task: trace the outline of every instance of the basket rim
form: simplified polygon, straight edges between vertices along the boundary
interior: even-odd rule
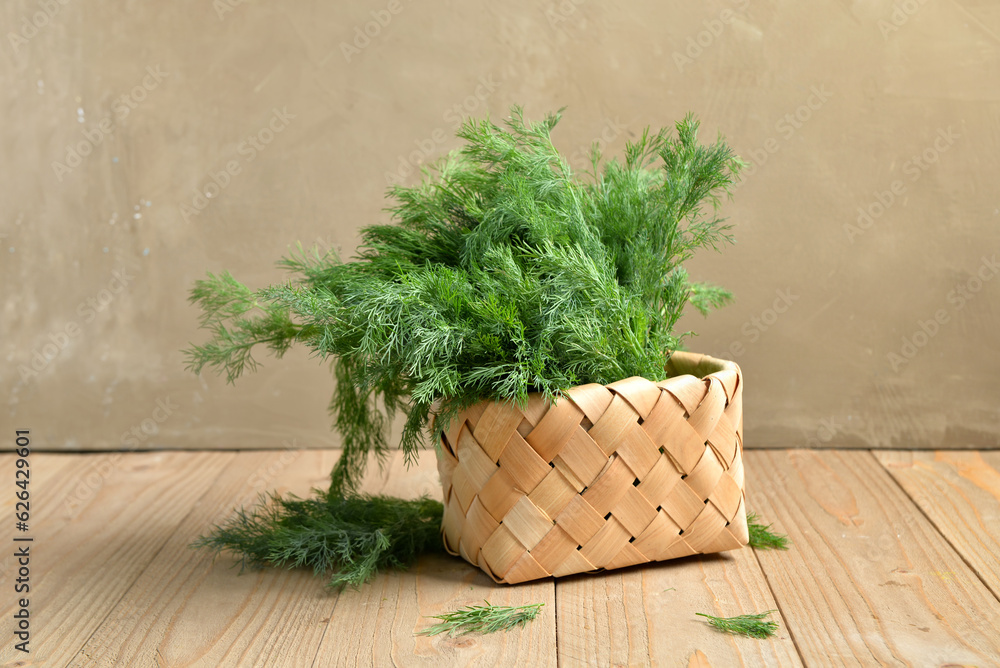
[[[667,382],[685,375],[692,375],[701,380],[729,371],[736,373],[736,383],[741,387],[743,382],[743,374],[738,364],[734,361],[712,357],[706,354],[679,350],[670,352],[664,368],[666,374],[663,378],[653,382],[658,384]],[[438,409],[440,405],[440,400],[433,402],[431,407],[430,432],[435,433],[441,430],[438,420]],[[483,399],[472,404],[488,403],[511,404],[516,403],[511,400],[499,401],[492,399]],[[542,396],[543,392],[530,392],[527,396],[529,400]],[[592,383],[572,386],[563,392],[567,392],[575,388],[592,384]],[[613,382],[620,382],[628,379],[624,378]],[[609,383],[604,386],[613,385]]]
[[[667,379],[682,375],[693,375],[700,379],[724,371],[735,371],[737,375],[742,376],[741,369],[735,361],[717,358],[705,354],[686,351],[673,351],[668,358],[665,368],[667,372]]]

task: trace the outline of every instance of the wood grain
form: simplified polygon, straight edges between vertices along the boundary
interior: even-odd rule
[[[128,453],[113,459],[92,455],[33,455],[33,531],[31,664],[49,666],[324,666],[328,665],[543,666],[618,665],[694,666],[827,665],[1000,665],[1000,603],[985,584],[996,587],[1000,538],[1000,454],[965,452],[924,453],[835,451],[748,451],[748,506],[794,541],[789,552],[737,551],[609,572],[511,586],[497,585],[465,561],[444,555],[425,556],[411,571],[386,573],[359,590],[330,594],[310,572],[269,569],[237,575],[232,558],[187,548],[192,540],[264,490],[305,492],[325,483],[337,451]],[[435,621],[427,617],[485,600],[498,604],[546,603],[537,620],[510,633],[450,638],[415,635]],[[408,470],[395,452],[383,476],[373,469],[364,490],[408,497],[441,493],[433,453],[427,452]],[[776,608],[781,626],[778,637],[768,641],[734,638],[709,627],[695,612],[728,616]],[[0,633],[11,633],[11,598],[0,601]],[[0,648],[0,659],[7,665],[25,659],[8,644]],[[13,561],[0,562],[0,587],[11,587]],[[0,455],[0,471],[13,479],[13,455]],[[4,498],[0,505],[9,514],[13,502]]]
[[[84,456],[32,454],[32,496],[40,509],[32,523],[32,545],[30,605],[32,642],[30,660],[37,665],[66,665],[151,562],[184,517],[235,455],[231,453],[174,453],[153,452],[128,454],[99,470]],[[0,598],[3,637],[11,638],[13,596]],[[0,661],[11,662],[26,658],[9,643],[0,644]]]
[[[782,623],[778,636],[766,641],[739,638],[721,633],[695,614],[700,612],[717,616],[730,616],[776,609],[776,605],[751,548],[746,548],[721,555],[697,556],[628,569],[589,575],[581,575],[557,580],[558,640],[560,666],[650,665],[669,666],[699,665],[797,666],[801,663],[780,614],[770,617]]]
[[[80,465],[80,457],[75,455],[56,455],[34,454],[30,456],[29,489],[32,501],[28,536],[37,537],[40,528],[44,531],[46,524],[65,510],[64,506],[49,502],[39,502],[47,497],[54,498],[54,490],[65,490],[74,476],[63,473],[70,469],[78,470]],[[14,588],[15,568],[17,566],[14,549],[4,550],[0,562],[0,589],[13,592]],[[0,454],[0,473],[4,480],[14,481],[16,456],[12,453]],[[0,495],[0,512],[12,521],[15,510],[16,496],[12,493]],[[9,623],[6,617],[1,627],[6,633]]]
[[[344,590],[327,627],[314,666],[363,666],[552,666],[556,665],[555,586],[551,580],[514,586],[494,584],[486,575],[463,560],[443,555],[423,557],[416,567],[406,572],[392,572],[378,576],[373,583],[358,590]],[[504,633],[458,637],[414,635],[437,621],[426,617],[481,603],[485,600],[495,605],[545,604],[537,618],[526,626]],[[434,452],[423,452],[416,466],[406,469],[400,452],[390,465],[386,493],[406,498],[427,494],[437,498],[441,493]]]
[[[923,452],[897,451],[881,451],[874,454],[907,493],[996,596],[1000,597],[1000,452],[953,451]]]
[[[996,665],[1000,660],[1000,636],[996,631],[1000,617],[1000,604],[869,452],[791,450],[747,452],[748,507],[789,535],[793,546],[786,552],[761,552],[757,554],[800,654],[807,665],[945,665]]]
[[[230,554],[215,557],[206,550],[191,550],[188,545],[215,525],[231,516],[235,507],[254,503],[258,493],[265,490],[303,495],[313,486],[323,486],[337,453],[333,451],[289,451],[245,452],[237,454],[195,507],[177,526],[172,536],[74,659],[74,666],[112,666],[125,664],[167,666],[209,665],[214,666],[308,666],[319,643],[326,620],[336,603],[336,596],[326,591],[322,581],[305,568],[293,571],[269,569],[239,573]],[[182,474],[179,466],[167,474],[172,479]]]

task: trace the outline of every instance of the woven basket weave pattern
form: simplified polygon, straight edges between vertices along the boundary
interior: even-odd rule
[[[441,435],[442,445],[438,460],[445,500],[443,530],[446,549],[479,567],[498,582],[512,583],[740,548],[748,542],[743,490],[742,443],[742,375],[735,364],[688,353],[673,353],[667,370],[676,374],[657,384],[636,376],[607,385],[591,384],[573,388],[553,406],[533,394],[525,408],[484,401],[462,412]]]

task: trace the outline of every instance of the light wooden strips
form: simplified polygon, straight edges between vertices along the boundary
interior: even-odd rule
[[[777,612],[770,616],[781,624],[775,637],[764,640],[737,638],[717,631],[693,613],[701,612],[724,617],[762,612],[778,608],[752,550],[738,550],[729,558],[707,556],[670,563],[612,572],[601,578],[577,577],[557,581],[558,652],[561,666],[654,666],[673,667],[692,666],[722,668],[737,666],[747,668],[802,667],[788,629],[787,621]],[[695,655],[701,655],[701,663],[689,661]],[[510,587],[502,590],[517,590],[522,587]]]
[[[1,665],[76,666],[75,656],[160,553],[182,521],[191,514],[201,514],[198,504],[236,455],[232,453],[145,452],[104,456],[31,453],[30,462],[32,500],[42,501],[31,505],[30,590],[20,594],[30,599],[30,655],[15,650],[13,615],[17,607],[14,588],[20,571],[14,548],[23,546],[9,541],[3,556],[1,582],[10,595],[0,605],[7,625],[3,631],[9,640],[0,649]],[[5,479],[14,481],[14,457],[4,460]],[[9,513],[14,513],[14,493],[9,494]],[[146,610],[140,606],[131,608],[133,617]],[[164,476],[163,469],[176,471],[176,477]]]
[[[872,453],[927,517],[956,550],[995,596],[1000,597],[1000,452],[952,451],[930,452],[892,451],[876,451]]]
[[[172,503],[144,504],[140,496],[130,492],[127,476],[111,481],[109,496],[140,509],[136,523],[117,528],[118,550],[127,558],[136,539],[157,524],[170,531],[170,537],[106,616],[93,616],[80,609],[80,616],[101,624],[71,661],[37,660],[35,665],[70,666],[222,666],[255,665],[285,668],[312,664],[335,602],[309,569],[248,571],[239,576],[230,553],[219,557],[206,550],[193,550],[188,546],[198,536],[232,516],[234,507],[254,503],[263,483],[276,493],[304,495],[322,481],[340,453],[328,450],[246,451],[219,463],[217,477],[203,489],[198,501],[177,520],[162,514],[175,507]],[[191,467],[205,466],[195,458],[217,453],[185,454],[164,459],[153,471],[156,486],[183,488]],[[58,588],[93,597],[94,588],[85,587],[71,574],[72,581]],[[96,568],[112,583],[123,574],[114,568]],[[62,636],[62,626],[42,638]],[[124,463],[139,455],[127,454]],[[379,471],[372,459],[370,471]],[[367,486],[371,475],[362,489],[378,491]]]
[[[806,665],[829,665],[835,656],[839,665],[997,666],[1000,655],[1000,603],[968,564],[871,454],[846,451],[773,450],[754,453],[748,463],[753,506],[777,531],[788,534],[794,549],[755,552]]]
[[[358,589],[348,587],[334,596],[324,590],[309,571],[301,574],[312,579],[313,596],[326,604],[319,626],[309,626],[301,616],[288,619],[285,625],[302,627],[289,633],[275,623],[276,633],[260,632],[260,642],[290,643],[303,654],[302,641],[313,628],[322,631],[322,640],[306,661],[280,661],[269,655],[270,662],[251,664],[271,666],[405,666],[409,668],[443,668],[462,665],[556,667],[555,582],[542,580],[516,587],[499,587],[487,576],[459,560],[445,555],[427,554],[405,571],[389,569]],[[472,605],[484,605],[484,599],[491,604],[514,606],[544,602],[537,618],[529,624],[500,633],[467,635],[459,637],[417,635],[438,621],[430,617]],[[434,454],[423,450],[415,466],[406,466],[401,452],[397,452],[388,465],[389,478],[379,493],[411,499],[424,494],[435,497],[439,488],[434,470]],[[236,650],[225,666],[251,665]],[[278,579],[279,573],[264,571],[265,578]],[[232,587],[235,574],[229,572],[225,581]],[[180,665],[202,665],[195,661]],[[190,640],[183,636],[176,641]]]
[[[735,364],[688,353],[674,353],[667,368],[673,375],[657,384],[636,376],[604,386],[595,384],[574,387],[553,405],[532,394],[527,407],[483,401],[459,415],[442,437],[439,465],[445,497],[444,538],[446,548],[480,567],[498,582],[511,583],[734,549],[748,542],[743,491],[741,373]]]

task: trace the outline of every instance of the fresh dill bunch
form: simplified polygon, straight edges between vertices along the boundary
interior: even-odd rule
[[[311,567],[316,575],[328,575],[328,587],[358,586],[370,580],[376,573],[388,568],[406,569],[421,554],[441,550],[440,529],[443,507],[441,503],[424,497],[416,500],[404,500],[387,496],[355,495],[344,497],[315,489],[313,498],[303,499],[295,496],[263,495],[257,505],[250,509],[240,508],[233,517],[193,543],[192,547],[234,552],[240,557],[241,568],[271,566],[290,568]]]
[[[772,549],[787,550],[789,541],[786,535],[782,534],[777,534],[771,531],[771,524],[764,525],[760,523],[757,513],[748,513],[747,519],[749,534],[749,544],[752,548],[765,550]]]
[[[550,401],[572,386],[587,383],[608,383],[635,375],[660,381],[666,358],[687,336],[673,330],[687,303],[703,312],[727,302],[730,294],[718,287],[690,280],[682,265],[698,248],[716,248],[731,241],[728,225],[716,214],[720,198],[729,193],[743,164],[721,138],[707,146],[697,141],[698,122],[688,115],[671,130],[647,131],[626,146],[623,159],[604,160],[595,144],[588,173],[579,177],[552,144],[551,134],[560,118],[559,112],[530,123],[516,106],[502,127],[488,120],[468,120],[457,133],[466,145],[425,171],[422,184],[389,188],[393,223],[364,227],[358,255],[351,261],[300,249],[279,263],[294,275],[288,282],[253,291],[225,272],[197,282],[189,298],[202,309],[201,325],[210,332],[210,340],[185,350],[190,370],[214,369],[231,381],[258,366],[252,352],[262,347],[279,357],[295,344],[330,362],[336,383],[330,409],[344,450],[331,475],[330,493],[342,496],[356,490],[372,453],[382,462],[389,449],[387,430],[399,410],[407,416],[399,445],[411,463],[432,424],[442,427],[462,409],[480,400],[525,403],[530,392],[542,392]]]
[[[726,633],[757,639],[766,639],[774,635],[779,627],[778,621],[764,619],[776,610],[771,610],[760,613],[743,615],[727,618],[721,618],[702,613],[695,614],[707,618],[710,625]]]
[[[478,633],[486,634],[513,629],[535,619],[545,603],[530,604],[516,607],[491,605],[487,600],[484,606],[474,605],[440,615],[431,616],[431,618],[441,620],[441,622],[419,632],[419,635],[432,636],[447,632],[450,636]]]

